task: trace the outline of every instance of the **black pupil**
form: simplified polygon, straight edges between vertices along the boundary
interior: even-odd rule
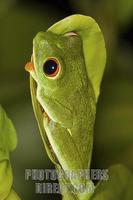
[[[57,62],[53,60],[49,60],[45,62],[43,68],[45,74],[50,75],[54,74],[57,69]]]

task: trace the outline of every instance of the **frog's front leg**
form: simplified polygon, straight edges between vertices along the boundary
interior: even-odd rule
[[[52,118],[56,123],[58,120],[58,123],[63,125],[63,127],[70,127],[68,128],[72,127],[73,121],[72,122],[73,116],[73,115],[72,111],[63,105],[55,99],[54,99],[51,97],[49,97],[46,95],[45,94],[44,88],[43,88],[38,85],[37,90],[37,99],[39,102],[41,106],[42,106],[46,113],[49,113],[51,119]],[[63,113],[63,115],[60,115],[60,113]]]

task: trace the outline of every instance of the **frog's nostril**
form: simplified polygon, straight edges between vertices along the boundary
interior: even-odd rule
[[[25,70],[29,72],[33,71],[34,69],[34,64],[32,62],[28,62],[25,66]]]

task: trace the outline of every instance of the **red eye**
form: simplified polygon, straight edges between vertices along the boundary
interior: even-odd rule
[[[49,77],[54,77],[58,74],[60,70],[60,66],[59,61],[55,58],[50,58],[44,63],[43,68],[44,74]]]

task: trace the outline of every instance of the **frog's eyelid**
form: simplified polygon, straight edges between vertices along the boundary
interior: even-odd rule
[[[74,32],[67,32],[69,33],[65,33],[64,36],[77,36],[79,35]]]

